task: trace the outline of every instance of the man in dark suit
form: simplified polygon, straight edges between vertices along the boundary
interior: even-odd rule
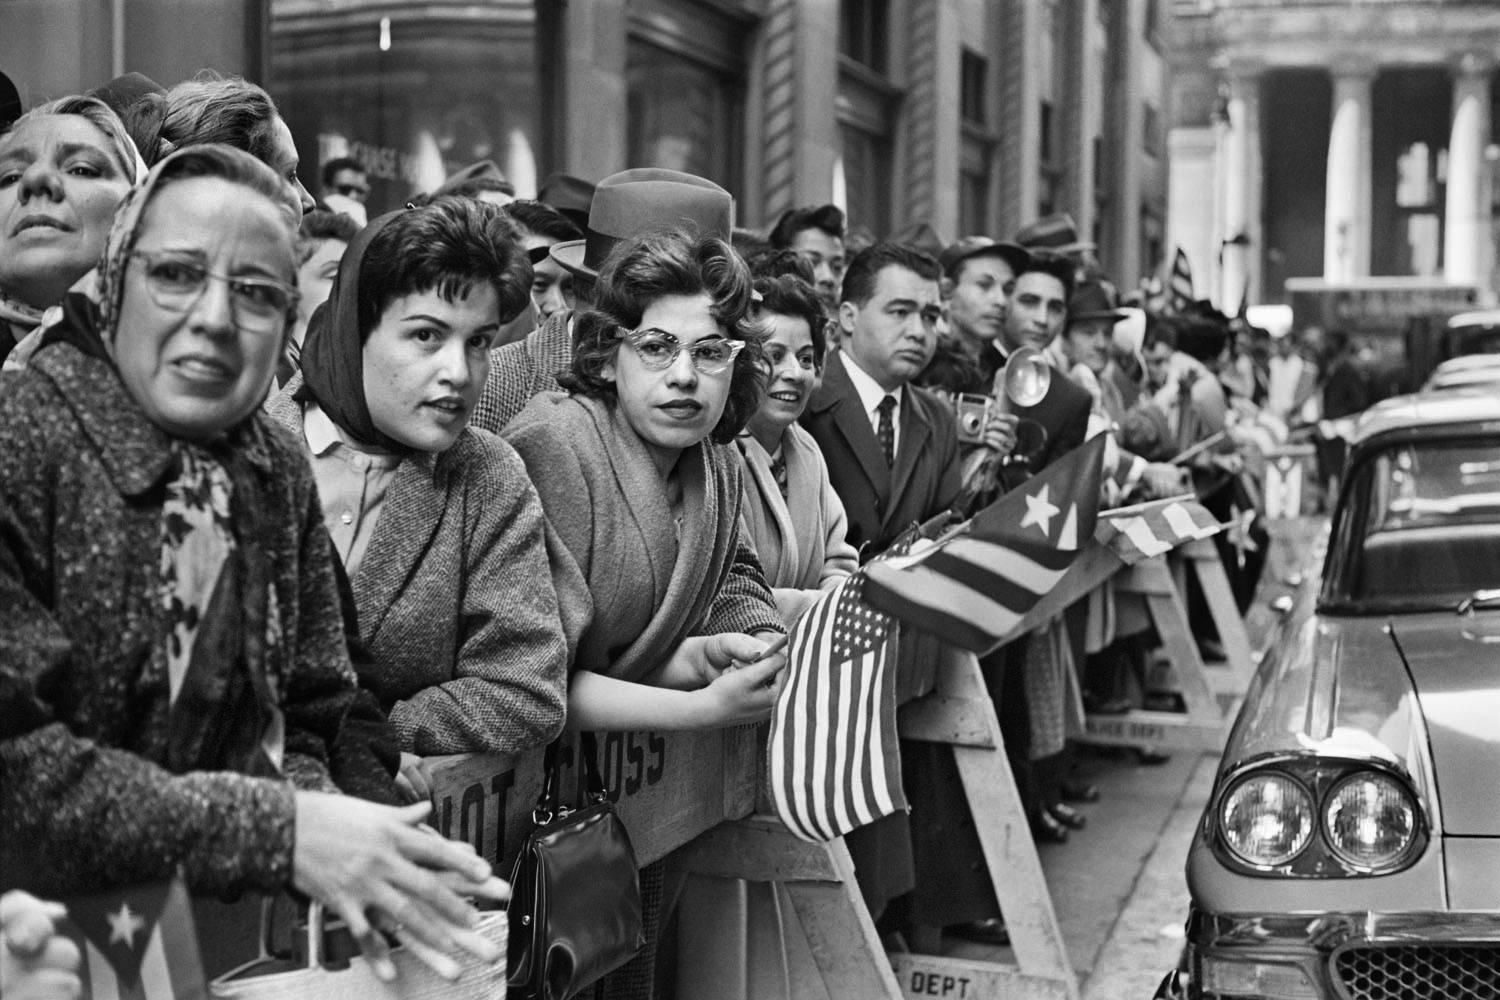
[[[938,262],[924,254],[893,243],[880,243],[855,255],[844,276],[838,314],[843,346],[826,364],[822,385],[813,396],[802,420],[825,456],[832,484],[848,514],[848,540],[860,550],[862,561],[878,554],[909,527],[947,511],[959,490],[958,443],[951,405],[910,382],[932,359],[940,310]],[[889,902],[914,887],[909,821],[905,813],[899,813],[852,832],[846,839],[867,906],[878,920]],[[903,658],[909,644],[903,639]]]
[[[930,257],[897,244],[883,243],[864,250],[851,261],[844,280],[838,316],[844,346],[827,363],[821,387],[813,396],[802,421],[822,449],[834,488],[843,502],[849,519],[848,538],[865,559],[882,552],[901,532],[946,510],[958,492],[957,440],[952,407],[929,391],[908,384],[930,361],[936,342],[935,325],[939,315],[938,264]]]

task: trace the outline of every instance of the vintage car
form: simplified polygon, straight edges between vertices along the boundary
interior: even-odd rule
[[[1389,400],[1364,413],[1354,431],[1321,575],[1312,572],[1284,612],[1284,634],[1263,659],[1228,739],[1210,800],[1190,850],[1187,871],[1191,900],[1181,995],[1220,1000],[1470,1000],[1500,997],[1500,392],[1457,389]]]

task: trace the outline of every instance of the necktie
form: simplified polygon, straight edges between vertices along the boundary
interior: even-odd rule
[[[877,436],[888,467],[894,463],[895,435],[892,413],[898,403],[894,395],[885,395],[878,406],[878,417]]]

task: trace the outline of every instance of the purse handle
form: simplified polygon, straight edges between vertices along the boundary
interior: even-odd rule
[[[561,769],[560,750],[566,738],[564,734],[547,746],[545,753],[543,785],[532,814],[533,822],[541,826],[567,814],[573,810],[568,807],[559,807],[557,802],[558,788],[561,782]],[[597,743],[595,734],[591,731],[583,731],[581,735],[582,760],[587,798],[590,803],[603,802],[607,796],[597,762]]]

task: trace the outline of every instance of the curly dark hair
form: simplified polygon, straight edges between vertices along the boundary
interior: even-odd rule
[[[665,296],[706,294],[712,299],[711,315],[728,337],[746,343],[734,360],[726,409],[709,437],[719,445],[732,442],[759,407],[765,386],[764,331],[753,315],[753,287],[748,267],[729,243],[716,237],[696,237],[680,230],[648,234],[622,243],[613,250],[599,272],[593,308],[577,317],[571,368],[558,376],[559,383],[571,393],[614,401],[618,397],[615,383],[601,374],[614,361],[621,344],[620,333],[638,328],[647,306]]]
[[[475,285],[488,284],[496,290],[502,324],[515,318],[529,301],[532,270],[513,223],[498,206],[463,197],[440,196],[422,207],[405,211],[376,235],[366,250],[360,267],[358,323],[362,338],[368,336],[392,302],[407,295],[434,290],[448,301],[468,294]]]
[[[810,329],[816,371],[821,372],[826,353],[828,317],[821,301],[810,282],[795,274],[783,274],[778,276],[757,278],[753,286],[762,297],[757,315],[776,314],[804,320]]]

